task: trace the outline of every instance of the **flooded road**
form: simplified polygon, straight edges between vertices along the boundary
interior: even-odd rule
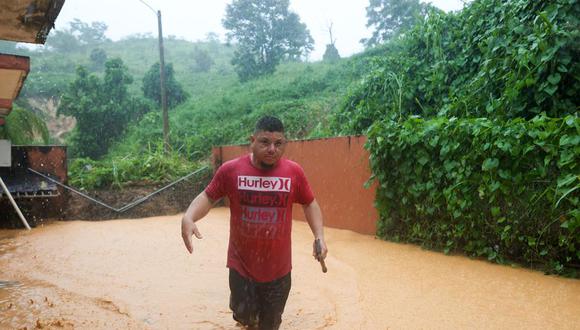
[[[228,305],[229,292],[225,265],[228,233],[228,209],[220,208],[211,211],[207,218],[198,223],[203,239],[194,241],[194,255],[187,254],[180,237],[180,215],[133,220],[117,220],[98,222],[57,222],[29,231],[0,230],[0,329],[37,328],[78,329],[239,329],[232,320]],[[295,221],[293,231],[293,284],[281,329],[580,329],[580,281],[549,276],[530,271],[426,251],[414,246],[390,243],[347,231],[326,228],[326,237],[330,252],[327,261],[328,273],[323,274],[318,263],[311,257],[312,236],[306,223]]]

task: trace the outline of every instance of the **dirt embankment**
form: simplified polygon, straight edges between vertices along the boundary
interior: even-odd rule
[[[68,205],[63,214],[64,220],[75,220],[79,219],[88,220],[99,220],[125,218],[136,218],[161,215],[174,214],[184,211],[188,204],[185,199],[192,196],[180,196],[176,194],[166,193],[160,194],[152,197],[146,201],[124,212],[117,212],[109,209],[93,201],[74,193],[68,193]],[[114,208],[119,209],[127,205],[135,202],[146,196],[157,189],[157,187],[145,186],[140,187],[129,187],[122,190],[100,190],[87,192],[88,195],[97,200]]]
[[[118,189],[110,189],[90,191],[85,194],[116,209],[120,209],[128,205],[135,204],[135,206],[119,212],[109,209],[94,201],[72,192],[68,192],[68,201],[66,209],[63,210],[63,220],[98,220],[128,218],[141,218],[155,216],[176,214],[184,211],[205,185],[205,180],[200,182],[189,183],[187,182],[174,186],[148,197],[146,197],[164,187],[160,185],[134,185]],[[140,199],[144,202],[139,203]]]
[[[71,191],[60,190],[65,199],[41,198],[21,198],[16,201],[19,207],[30,226],[35,227],[58,220],[99,220],[140,218],[164,215],[170,215],[184,212],[195,197],[206,186],[208,178],[198,178],[193,182],[184,181],[158,193],[154,193],[164,186],[158,185],[133,185],[118,189],[105,189],[82,192],[92,200]],[[23,228],[21,220],[7,199],[0,204],[0,208],[5,213],[0,220],[0,228]],[[120,211],[124,207],[131,204],[135,206]],[[118,211],[112,210],[98,203],[102,203]]]
[[[76,126],[76,121],[74,117],[66,116],[57,114],[59,102],[57,99],[51,98],[42,98],[29,98],[26,100],[31,107],[36,111],[41,113],[45,119],[46,124],[50,135],[55,141],[57,143],[64,143],[64,135],[72,130]]]

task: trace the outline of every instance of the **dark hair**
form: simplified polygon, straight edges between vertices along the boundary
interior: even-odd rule
[[[264,117],[260,118],[256,124],[254,132],[264,131],[271,132],[279,132],[284,133],[284,126],[280,119],[277,118],[272,116],[262,116]]]

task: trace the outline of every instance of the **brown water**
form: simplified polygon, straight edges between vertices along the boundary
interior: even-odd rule
[[[75,329],[239,329],[232,320],[228,305],[227,271],[225,267],[229,212],[222,208],[213,210],[199,225],[205,239],[195,242],[194,255],[187,254],[180,237],[180,216],[98,222],[58,222],[28,231],[0,230],[0,329],[34,328]],[[580,329],[580,281],[549,276],[540,273],[425,251],[413,246],[389,243],[347,231],[327,229],[326,234],[330,253],[327,261],[328,273],[323,274],[311,255],[312,237],[305,222],[295,222],[293,233],[293,285],[281,329]]]

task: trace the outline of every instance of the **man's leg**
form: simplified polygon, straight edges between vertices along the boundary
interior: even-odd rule
[[[230,308],[233,312],[233,319],[245,326],[256,326],[258,323],[258,304],[255,284],[250,280],[243,277],[236,271],[230,268],[229,272],[230,300]]]
[[[258,283],[256,287],[259,304],[259,330],[277,330],[281,323],[284,310],[291,286],[291,274],[289,273],[281,278],[271,282],[265,283]]]

